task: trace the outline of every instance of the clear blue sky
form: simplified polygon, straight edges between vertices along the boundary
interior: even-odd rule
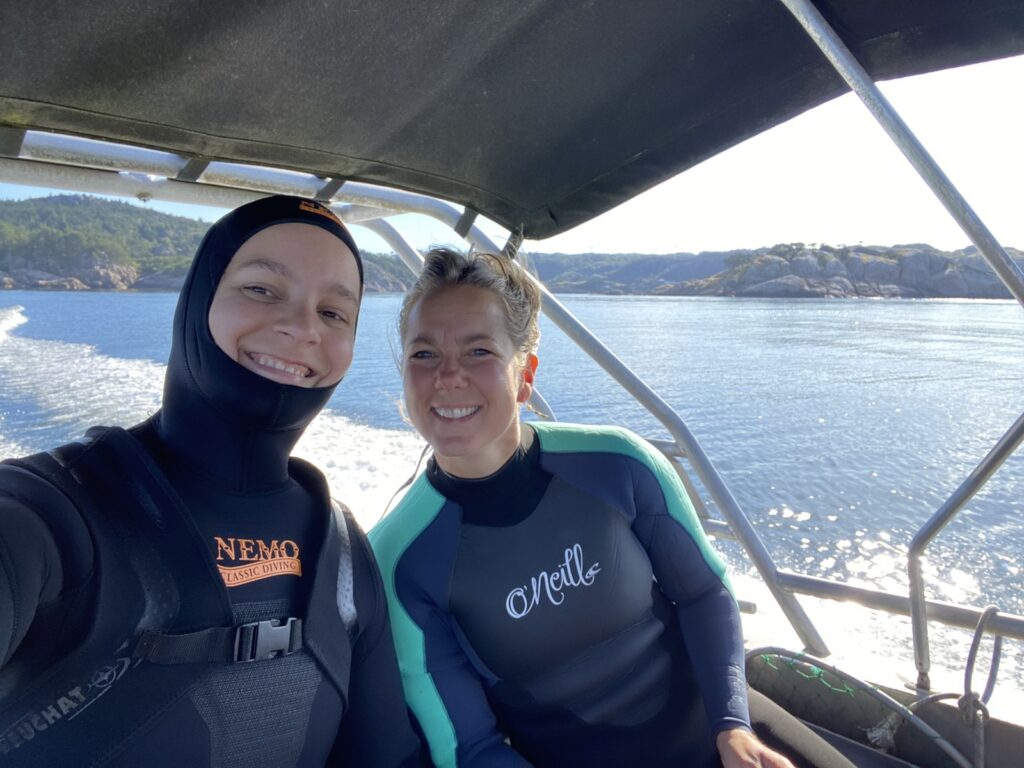
[[[525,245],[533,252],[662,252],[718,250],[791,242],[889,245],[922,241],[944,249],[962,248],[969,242],[856,98],[847,95],[753,138],[598,218],[561,236]],[[883,91],[1003,245],[1024,247],[1024,56],[882,84]],[[415,222],[419,217],[401,217],[395,222],[419,248],[457,239],[434,221]],[[213,221],[223,212],[216,209],[154,202],[146,204],[158,210]],[[0,184],[0,198],[21,198],[52,194],[51,190]],[[355,233],[364,249],[385,251],[384,243],[358,226]],[[485,228],[500,244],[507,233],[494,225]]]

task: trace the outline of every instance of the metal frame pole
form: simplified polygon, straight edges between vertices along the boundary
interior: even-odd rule
[[[792,14],[851,88],[858,96],[972,242],[978,249],[1016,300],[1024,307],[1024,272],[1010,257],[880,91],[870,76],[810,0],[779,0]]]
[[[964,481],[914,536],[908,552],[908,569],[910,582],[911,617],[915,662],[918,672],[918,687],[925,690],[930,689],[930,657],[928,631],[928,613],[924,591],[924,582],[921,564],[921,557],[928,545],[947,524],[986,483],[991,477],[1024,441],[1024,414],[1022,414]]]
[[[810,0],[779,0],[791,13],[849,86],[858,96],[950,214],[979,250],[1020,305],[1024,308],[1024,272],[1009,256],[881,92],[868,73]],[[1024,438],[1024,414],[960,487],[914,538],[908,559],[915,657],[919,687],[928,688],[930,663],[927,630],[927,614],[919,556],[929,542],[989,478]]]

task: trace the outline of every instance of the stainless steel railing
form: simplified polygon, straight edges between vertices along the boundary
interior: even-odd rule
[[[810,0],[779,0],[790,12],[848,85],[857,95],[986,260],[1020,305],[1024,308],[1024,273],[1007,253],[884,96],[860,63]],[[1024,416],[1023,414],[970,475],[914,537],[908,558],[913,639],[919,686],[926,690],[930,687],[927,621],[934,608],[935,617],[948,614],[925,599],[920,557],[927,545],[987,481],[1024,439]],[[1005,629],[1020,631],[1024,618],[1003,616]],[[971,608],[975,623],[981,620],[982,612]],[[795,587],[803,579],[788,579],[790,587]]]

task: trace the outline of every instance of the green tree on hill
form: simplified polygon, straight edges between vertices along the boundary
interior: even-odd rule
[[[91,259],[108,261],[115,264],[136,266],[142,275],[157,271],[184,271],[209,224],[203,222],[144,209],[130,204],[81,195],[60,195],[45,198],[16,201],[0,201],[0,269],[14,265],[47,268],[67,267]]]

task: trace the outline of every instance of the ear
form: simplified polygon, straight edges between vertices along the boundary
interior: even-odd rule
[[[533,389],[533,383],[539,360],[536,354],[531,353],[527,356],[522,373],[522,380],[517,397],[517,402],[522,403],[526,402],[531,396]]]

